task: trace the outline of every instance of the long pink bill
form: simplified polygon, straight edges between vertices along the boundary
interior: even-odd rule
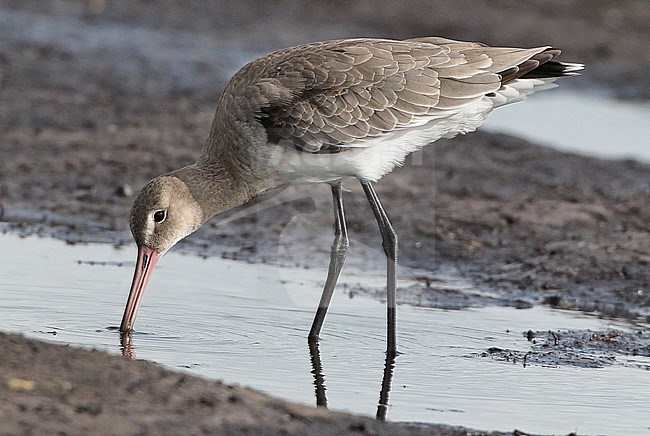
[[[154,250],[143,246],[139,246],[136,266],[132,283],[128,299],[121,324],[120,331],[124,333],[128,333],[132,331],[133,327],[142,299],[155,267],[161,255]]]

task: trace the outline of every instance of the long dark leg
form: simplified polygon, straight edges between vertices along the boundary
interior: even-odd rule
[[[380,231],[382,238],[382,245],[387,258],[387,353],[397,353],[396,338],[396,271],[398,248],[397,236],[388,218],[372,185],[368,181],[360,180],[362,186],[379,226]]]
[[[376,416],[377,420],[385,421],[388,408],[389,396],[395,367],[396,353],[387,352],[386,357],[381,389]]]
[[[349,243],[342,199],[342,190],[341,183],[339,182],[331,186],[335,213],[335,220],[334,224],[335,236],[331,251],[331,255],[328,273],[319,305],[309,335],[309,342],[318,340],[321,329],[343,265],[349,248]]]
[[[309,341],[309,346],[312,369],[312,373],[314,377],[314,383],[317,407],[322,407],[327,408],[327,402],[325,382],[323,370],[322,366],[318,341]]]

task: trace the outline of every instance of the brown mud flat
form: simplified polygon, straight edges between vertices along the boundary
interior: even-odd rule
[[[562,59],[588,63],[583,77],[561,81],[562,88],[606,87],[616,96],[646,100],[650,95],[647,21],[650,13],[646,1],[529,1],[514,8],[510,2],[441,1],[296,3],[291,7],[261,8],[257,2],[155,1],[4,1],[0,2],[0,166],[0,219],[14,230],[51,235],[73,242],[100,241],[118,244],[130,243],[127,220],[133,192],[154,176],[192,162],[206,136],[221,88],[241,58],[300,42],[351,36],[406,37],[433,34],[505,45],[553,44],[564,49]],[[631,161],[605,161],[557,152],[511,137],[480,132],[427,148],[376,186],[401,238],[401,266],[420,269],[418,284],[400,289],[401,300],[443,308],[498,304],[519,307],[542,304],[643,320],[650,312],[650,166]],[[227,394],[212,405],[193,405],[204,391],[190,391],[161,414],[156,409],[180,377],[145,362],[135,362],[3,336],[8,351],[2,359],[4,417],[15,433],[46,430],[80,433],[89,428],[111,433],[116,419],[134,419],[146,431],[157,432],[214,419],[233,419]],[[330,200],[327,187],[294,187],[270,194],[254,205],[219,218],[180,245],[180,249],[203,255],[219,255],[248,261],[289,263],[307,267],[326,265],[332,236]],[[347,267],[380,270],[383,265],[377,228],[359,188],[352,182],[345,198],[352,243]],[[294,414],[305,428],[288,423],[280,429],[297,434],[308,433],[317,420],[326,432],[380,432],[391,426],[304,409]],[[250,393],[261,402],[237,407],[243,417],[228,428],[273,433],[261,416],[276,424],[284,422],[291,406]],[[469,295],[454,288],[432,291],[430,284],[449,267],[483,293]],[[146,406],[127,402],[140,384],[157,393]],[[24,392],[11,379],[37,380],[36,388]],[[89,387],[106,372],[121,382]],[[58,377],[72,385],[72,389],[55,388]],[[363,288],[354,291],[381,294],[381,290]]]
[[[468,434],[465,429],[447,426],[394,424],[305,406],[295,405],[243,388],[167,370],[155,364],[71,347],[43,343],[0,332],[0,345],[3,351],[0,361],[0,434],[155,434],[159,435],[192,434],[218,434],[223,435],[256,434],[275,435],[298,434],[320,434],[425,435],[458,436]],[[504,433],[483,433],[495,435]]]

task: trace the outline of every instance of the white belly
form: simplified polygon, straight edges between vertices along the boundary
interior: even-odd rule
[[[453,113],[447,113],[438,118],[431,117],[420,121],[421,124],[388,133],[380,137],[351,144],[347,150],[332,154],[313,154],[275,145],[274,160],[273,165],[277,170],[279,178],[288,184],[297,184],[330,182],[347,177],[354,177],[375,182],[404,162],[408,155],[441,138],[449,138],[476,130],[483,122],[493,107],[493,101],[486,97]]]

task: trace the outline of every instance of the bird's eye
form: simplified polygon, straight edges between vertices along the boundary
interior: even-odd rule
[[[166,211],[164,210],[158,210],[153,214],[153,218],[155,222],[159,223],[163,222],[166,218]]]

